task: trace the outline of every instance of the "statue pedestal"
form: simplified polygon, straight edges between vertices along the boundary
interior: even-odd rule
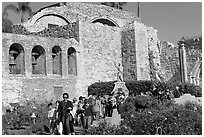
[[[126,82],[116,82],[113,84],[115,84],[114,88],[112,92],[112,94],[113,92],[115,96],[118,92],[120,92],[124,93],[126,99],[129,95],[129,91],[126,86],[125,83]]]

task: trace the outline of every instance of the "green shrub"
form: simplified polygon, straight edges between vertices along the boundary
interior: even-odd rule
[[[202,97],[202,88],[201,87],[194,84],[186,83],[182,83],[184,84],[179,85],[180,91],[185,94],[186,93],[188,93],[195,96],[196,97]]]
[[[6,114],[2,116],[2,128],[3,126],[4,130],[11,129],[19,129],[23,126],[31,126],[31,131],[43,131],[44,129],[43,125],[47,125],[48,127],[49,123],[49,122],[47,118],[47,104],[49,103],[38,104],[31,102],[33,101],[28,101],[27,100],[26,105],[22,106],[19,107],[16,112],[6,113]],[[31,116],[33,112],[35,112],[36,118],[36,125],[33,125],[33,120],[32,122]],[[33,109],[33,106],[37,107],[36,108],[36,110]],[[41,125],[43,126],[35,126],[37,125]]]
[[[114,83],[117,81],[111,81],[109,82],[97,82],[93,84],[88,87],[88,94],[90,95],[94,93],[98,95],[109,95],[112,91],[114,87]]]
[[[96,127],[91,127],[91,128],[87,130],[82,133],[84,135],[132,135],[134,134],[132,130],[129,128],[125,126],[118,126],[107,124],[106,122],[102,122]]]
[[[141,95],[139,94],[144,93],[150,91],[151,91],[152,87],[154,83],[153,81],[126,81],[125,83],[130,93],[130,95],[136,96],[134,95]],[[88,93],[89,95],[94,93],[101,95],[109,94],[113,91],[114,87],[114,83],[117,81],[111,81],[109,82],[98,82],[93,84],[88,87]]]
[[[137,103],[138,99],[134,98],[128,98],[121,106],[122,112],[121,110],[121,115],[124,119],[121,124],[121,126],[125,126],[131,128],[132,132],[136,135],[147,135],[149,134],[154,135],[156,132],[156,128],[157,126],[161,126],[163,130],[163,134],[172,135],[188,135],[193,134],[198,135],[202,134],[202,111],[201,107],[195,104],[189,103],[184,106],[176,104],[171,103],[173,102],[168,102],[163,105],[161,105],[155,104],[149,107],[145,108],[143,108],[143,111],[137,111],[135,103],[135,100]],[[194,107],[197,107],[197,111],[194,111]]]

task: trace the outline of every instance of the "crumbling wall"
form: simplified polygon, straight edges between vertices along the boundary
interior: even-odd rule
[[[161,80],[162,82],[163,78],[163,74],[161,70],[160,55],[160,47],[159,40],[157,36],[157,30],[156,30],[151,27],[149,27],[148,29],[147,27],[148,41],[148,51],[150,67],[150,79],[153,80]]]
[[[137,76],[137,80],[150,80],[150,73],[149,75],[150,69],[149,59],[148,50],[148,39],[147,30],[147,26],[141,23],[139,23],[135,21],[134,23],[135,35],[135,40],[136,60],[136,66]]]
[[[91,84],[95,82],[104,81],[112,81],[117,79],[117,70],[114,65],[114,62],[122,64],[121,45],[121,41],[120,28],[107,26],[100,23],[91,24],[85,23],[81,23],[80,28],[80,36],[81,46],[83,51],[84,57],[82,61],[79,63],[82,63],[84,67],[84,75],[83,79],[87,90],[87,87]]]
[[[161,63],[162,71],[164,74],[164,81],[169,81],[171,83],[179,83],[180,81],[180,67],[179,60],[178,47],[165,41],[161,41],[161,53],[160,57]]]
[[[137,74],[136,63],[136,59],[135,38],[135,32],[133,26],[130,25],[130,26],[125,27],[121,32],[121,36],[122,56],[122,60],[123,70],[124,80],[127,81],[133,81],[137,79]]]
[[[188,75],[189,75],[192,70],[193,69],[198,58],[202,61],[202,43],[200,44],[196,45],[198,44],[190,45],[185,45],[186,53],[187,71]]]
[[[71,38],[75,38],[79,43],[79,22],[74,22],[74,23],[62,26],[57,26],[50,28],[44,28],[43,30],[36,32],[31,32],[28,30],[23,26],[19,24],[20,25],[13,25],[12,28],[12,33],[14,34],[29,35],[45,37],[62,38],[68,39]]]

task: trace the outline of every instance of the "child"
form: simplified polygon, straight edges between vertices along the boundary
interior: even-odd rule
[[[52,104],[53,103],[49,103],[48,106],[48,118],[50,126],[49,126],[50,128],[50,132],[53,133],[54,127],[54,116],[53,118],[55,110],[55,109]]]
[[[53,134],[57,134],[55,135],[60,134],[62,134],[62,127],[60,127],[60,123],[59,122],[57,108],[58,110],[59,101],[56,101],[55,107],[51,104],[53,103],[49,103],[48,106],[49,109],[48,114],[48,118],[50,122],[50,132]]]
[[[77,120],[76,125],[81,124],[79,125],[83,126],[83,111],[84,111],[83,107],[83,103],[82,98],[84,98],[80,96],[79,99],[76,113],[77,117]]]
[[[92,106],[90,101],[89,103],[87,99],[85,99],[83,107],[84,111],[84,122],[82,123],[84,123],[83,127],[84,129],[88,129],[91,125],[91,121],[93,113],[93,106]]]

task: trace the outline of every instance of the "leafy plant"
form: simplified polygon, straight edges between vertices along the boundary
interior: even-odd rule
[[[154,135],[156,132],[156,128],[159,126],[163,127],[162,128],[163,134],[172,135],[186,135],[193,134],[198,135],[202,134],[202,111],[201,107],[195,104],[190,103],[185,105],[185,106],[180,105],[171,103],[169,102],[164,105],[156,106],[158,107],[152,106],[143,109],[143,111],[139,111],[136,109],[135,102],[135,97],[133,100],[133,98],[125,101],[121,106],[122,111],[121,112],[124,119],[121,124],[125,126],[130,127],[133,131],[134,134],[139,135],[147,135],[149,134]],[[196,111],[195,112],[194,108],[197,107]]]
[[[202,88],[201,87],[194,84],[188,83],[183,83],[179,85],[180,92],[184,93],[184,94],[188,93],[195,96],[196,97],[202,97]]]

